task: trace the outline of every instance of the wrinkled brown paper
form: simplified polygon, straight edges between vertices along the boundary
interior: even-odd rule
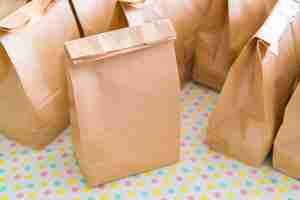
[[[68,102],[64,69],[69,63],[63,45],[65,41],[71,40],[79,37],[79,32],[70,7],[67,0],[46,1],[34,0],[21,8],[9,16],[0,21],[0,64],[1,68],[0,73],[0,110],[1,114],[0,123],[0,131],[10,138],[14,139],[21,143],[35,148],[39,148],[43,147],[53,140],[63,129],[67,127],[69,122],[68,109]]]
[[[201,83],[213,89],[220,91],[225,80],[230,67],[248,41],[264,22],[277,0],[221,0],[223,2],[223,7],[225,10],[214,15],[215,18],[225,18],[224,23],[211,29],[199,30],[197,34],[197,45],[195,59],[195,64],[193,70],[193,79],[197,82]],[[220,5],[218,5],[220,10]]]
[[[262,27],[256,36],[250,40],[233,65],[229,73],[216,108],[209,119],[208,132],[208,143],[212,149],[230,156],[253,166],[259,166],[264,160],[271,149],[274,139],[283,117],[283,113],[287,102],[293,90],[294,81],[299,71],[299,63],[297,60],[297,53],[300,46],[298,36],[300,33],[300,19],[298,16],[291,25],[288,20],[284,23],[288,24],[280,36],[278,54],[272,50],[273,44],[269,43],[274,37],[278,24],[283,22],[276,20],[270,21]],[[272,12],[271,16],[277,16],[278,20],[278,12]]]
[[[170,164],[178,160],[179,154],[180,111],[179,96],[180,91],[175,52],[174,48],[175,32],[169,20],[163,20],[105,33],[65,43],[66,48],[74,66],[67,67],[67,73],[69,89],[72,136],[76,156],[79,161],[82,172],[86,177],[89,185],[93,186],[134,174]]]
[[[298,133],[299,127],[299,122],[300,104],[299,106],[300,98],[300,88],[299,83],[296,89],[287,106],[285,111],[284,118],[283,122],[278,132],[274,143],[273,156],[273,167],[281,171],[287,175],[299,179],[300,177],[300,162],[299,158],[300,142],[300,138]],[[299,58],[299,47],[296,53]],[[297,63],[299,67],[299,60]]]
[[[72,0],[71,2],[73,3],[74,9],[82,29],[83,35],[86,36],[92,35],[103,32],[108,30],[113,16],[113,14],[117,0]]]
[[[140,24],[144,22],[158,20],[156,19],[168,18],[172,21],[177,33],[176,48],[176,53],[182,87],[187,81],[191,80],[192,74],[192,67],[194,59],[194,55],[196,40],[196,33],[200,30],[205,30],[216,29],[216,27],[222,26],[224,18],[222,14],[223,10],[225,11],[225,1],[221,0],[200,0],[202,1],[195,0],[191,1],[179,0],[145,0],[145,3],[132,3],[126,6],[125,7],[125,13],[130,26]],[[123,2],[130,2],[130,0],[123,0]]]

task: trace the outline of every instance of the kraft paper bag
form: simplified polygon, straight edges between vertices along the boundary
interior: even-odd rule
[[[192,67],[193,65],[196,40],[196,33],[200,30],[209,30],[222,25],[226,15],[219,14],[225,12],[225,0],[191,0],[187,1],[183,0],[145,0],[144,3],[134,3],[134,1],[126,0],[122,0],[126,17],[130,26],[137,25],[146,22],[167,18],[171,20],[177,32],[176,49],[177,62],[179,67],[179,73],[182,86],[192,78]]]
[[[20,7],[24,5],[25,5],[28,0],[0,0],[0,18],[1,20],[4,16],[5,17],[10,14],[16,10]]]
[[[256,32],[265,21],[277,0],[222,0],[228,4],[223,6],[225,9],[225,17],[224,12],[220,12],[215,15],[216,18],[224,17],[225,18],[222,25],[217,26],[213,29],[201,30],[197,33],[197,46],[195,56],[195,64],[193,70],[193,80],[218,91],[221,90],[230,67],[238,56],[247,42]]]
[[[300,138],[298,133],[299,129],[299,119],[300,107],[299,103],[300,97],[300,85],[298,84],[296,89],[289,102],[286,108],[283,122],[279,130],[276,138],[274,143],[273,156],[273,166],[287,175],[299,179],[300,177],[300,164],[299,155],[300,145],[299,147],[300,142]],[[299,57],[299,48],[297,48],[297,54]],[[299,62],[296,63],[299,64]]]
[[[180,105],[179,99],[180,91],[176,60],[174,48],[175,32],[171,24],[167,19],[155,22],[109,32],[65,43],[68,54],[74,65],[67,67],[67,75],[68,79],[71,117],[72,137],[77,159],[89,185],[93,186],[138,173],[171,164],[178,160],[179,154],[180,119]]]
[[[253,166],[259,166],[270,151],[276,134],[281,123],[286,104],[293,90],[293,84],[299,70],[295,51],[299,46],[299,40],[295,37],[300,34],[300,17],[295,18],[299,5],[293,0],[279,0],[272,12],[264,24],[252,39],[248,43],[239,56],[233,65],[221,93],[219,101],[209,120],[208,129],[208,143],[213,150],[223,153]]]
[[[109,29],[110,25],[113,15],[117,0],[71,0],[79,25],[80,24],[82,31],[82,35],[87,36],[92,35],[106,31]]]
[[[41,148],[50,143],[61,131],[67,127],[69,122],[68,109],[67,91],[64,67],[70,64],[64,51],[64,42],[80,37],[68,0],[35,0],[22,7],[12,14],[0,21],[0,111],[1,115],[0,120],[0,132],[5,134],[8,137],[26,145],[36,148]]]

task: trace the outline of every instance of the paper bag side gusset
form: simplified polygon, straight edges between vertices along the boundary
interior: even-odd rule
[[[283,122],[279,130],[276,138],[274,143],[273,156],[273,167],[279,170],[289,176],[298,179],[300,178],[300,167],[299,156],[298,151],[299,153],[299,136],[297,132],[298,131],[299,123],[298,117],[299,113],[299,107],[298,105],[300,92],[300,87],[298,86],[287,106],[285,113]]]
[[[2,76],[2,89],[0,94],[6,97],[0,99],[0,110],[10,117],[0,119],[1,128],[7,136],[16,140],[21,143],[36,148],[40,148],[46,145],[54,139],[68,124],[67,98],[64,73],[64,66],[67,65],[68,60],[65,55],[63,45],[65,41],[78,38],[79,34],[71,9],[67,0],[59,0],[50,4],[43,14],[35,11],[34,2],[28,4],[18,10],[10,16],[4,19],[0,22],[2,31],[0,38],[2,47],[1,60],[4,60],[9,65],[3,66],[5,72]],[[35,14],[40,13],[42,16],[32,16],[33,12]]]
[[[294,81],[296,85],[296,89],[290,99],[286,107],[283,121],[275,139],[273,151],[273,167],[294,178],[300,178],[300,172],[299,174],[300,167],[299,156],[299,136],[298,132],[299,120],[298,114],[299,116],[299,95],[300,89],[299,84],[299,80]],[[297,65],[299,68],[299,58],[300,40],[298,36],[300,33],[300,20],[296,20],[294,24],[293,28],[295,39],[295,50],[297,58]],[[299,70],[298,72],[298,77],[299,79]]]
[[[246,43],[262,24],[267,17],[276,0],[264,2],[265,1],[253,1],[249,2],[228,0],[227,5],[223,6],[229,10],[224,14],[227,15],[224,25],[219,30],[209,31],[203,31],[198,33],[198,37],[196,55],[196,62],[193,73],[193,79],[197,82],[201,83],[215,90],[220,91],[226,78],[229,69]]]
[[[294,49],[295,42],[291,27],[288,25],[279,42],[279,52],[278,57],[273,51],[271,47],[260,39],[254,38],[249,42],[233,65],[230,71],[221,94],[220,100],[209,120],[208,134],[208,138],[211,148],[217,151],[222,152],[246,163],[251,165],[258,166],[262,163],[267,155],[270,151],[274,137],[280,125],[284,109],[291,92],[293,81],[297,73],[296,57]],[[273,37],[269,35],[265,35],[267,39]]]
[[[167,28],[165,22],[156,22],[106,33],[66,43],[66,48],[74,65],[69,68],[69,83],[72,87],[73,111],[73,122],[78,124],[73,126],[72,136],[76,149],[76,155],[80,163],[81,170],[87,179],[90,186],[96,185],[172,163],[178,160],[179,138],[179,103],[176,99],[179,94],[179,83],[176,68],[175,52],[170,50],[174,48],[174,32],[170,27],[170,22]],[[170,138],[164,148],[159,144],[153,149],[154,142],[166,137]],[[166,100],[164,95],[157,96],[155,90],[164,90],[163,94],[168,94]],[[86,99],[78,98],[83,95],[88,96],[93,95],[93,99]],[[164,57],[164,61],[154,59],[154,55]],[[163,70],[156,72],[163,63],[167,64]],[[164,114],[160,115],[154,113],[162,109]],[[141,60],[146,63],[141,65]],[[166,123],[166,119],[171,120]]]

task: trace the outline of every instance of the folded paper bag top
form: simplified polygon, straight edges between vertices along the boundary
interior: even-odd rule
[[[176,43],[175,47],[178,65],[179,69],[178,69],[182,86],[187,82],[191,80],[191,77],[193,61],[197,31],[200,30],[215,29],[215,27],[222,26],[221,22],[224,18],[222,14],[218,13],[225,11],[225,4],[223,0],[192,0],[188,1],[184,0],[145,0],[144,3],[130,3],[126,0],[122,0],[122,4],[129,26],[139,25],[145,22],[149,22],[167,18],[171,20],[177,33]]]
[[[5,17],[13,12],[20,7],[26,4],[28,0],[0,0],[0,18],[1,20],[4,16]]]
[[[247,42],[256,32],[264,22],[278,0],[227,0],[216,2],[219,4],[222,2],[228,5],[223,6],[226,10],[225,15],[220,11],[217,16],[223,16],[225,19],[223,24],[216,29],[206,30],[199,30],[198,34],[195,58],[195,64],[193,70],[193,79],[197,82],[201,83],[215,90],[220,91],[222,88],[228,72],[231,66]]]
[[[300,40],[296,38],[300,33],[300,19],[298,13],[299,9],[297,5],[290,7],[286,7],[287,2],[294,2],[291,0],[280,0],[275,6],[265,23],[254,37],[247,44],[233,65],[230,71],[221,94],[219,101],[209,120],[208,131],[208,143],[212,149],[226,154],[253,166],[260,166],[270,151],[274,142],[274,138],[282,121],[284,110],[290,96],[293,90],[293,84],[296,77],[299,73],[299,63],[297,60],[296,50],[300,45]],[[275,51],[272,47],[274,45],[279,48]],[[288,11],[289,15],[281,15]],[[278,26],[278,20],[282,23]]]
[[[93,186],[131,175],[150,170],[173,163],[178,160],[179,156],[180,108],[179,99],[180,90],[174,46],[175,33],[171,24],[168,20],[146,23],[140,26],[126,28],[89,37],[69,42],[65,46],[74,65],[67,68],[67,73],[69,89],[72,137],[76,156],[79,161],[81,170],[86,177],[89,185]]]
[[[14,139],[23,144],[36,148],[40,148],[50,143],[62,130],[68,126],[69,119],[68,112],[68,106],[64,66],[69,65],[69,61],[65,53],[63,44],[66,41],[75,39],[79,37],[79,32],[68,0],[34,0],[25,5],[7,17],[0,21],[0,60],[1,64],[0,77],[0,111],[3,116],[0,120],[0,131],[10,138]]]

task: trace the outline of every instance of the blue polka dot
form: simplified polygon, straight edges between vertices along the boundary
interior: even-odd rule
[[[0,186],[0,192],[5,192],[6,190],[6,186]]]
[[[34,184],[31,183],[26,185],[27,188],[32,188],[30,189],[34,188]]]
[[[55,180],[57,181],[54,181],[54,186],[58,187],[59,185],[60,187],[61,183],[59,180]]]
[[[26,165],[24,169],[26,170],[24,171],[28,171],[26,172],[31,171],[32,167],[30,165]]]
[[[58,166],[54,163],[52,163],[51,165],[50,163],[50,168],[56,168]]]
[[[245,185],[248,187],[252,187],[253,185],[253,183],[249,181],[246,181]]]
[[[195,186],[195,188],[194,188],[196,192],[200,192],[201,191],[201,187],[199,186]]]
[[[5,171],[4,169],[0,169],[0,175],[2,175],[6,172]]]
[[[147,193],[149,192],[141,192],[141,196],[145,198],[146,196],[147,198],[149,194]]]
[[[173,194],[175,193],[175,190],[173,188],[169,188],[171,189],[168,189],[168,193]]]
[[[121,194],[120,193],[116,193],[114,198],[116,199],[114,200],[121,200]]]
[[[209,165],[208,167],[208,171],[210,171],[210,172],[215,170],[215,168],[213,166]]]

